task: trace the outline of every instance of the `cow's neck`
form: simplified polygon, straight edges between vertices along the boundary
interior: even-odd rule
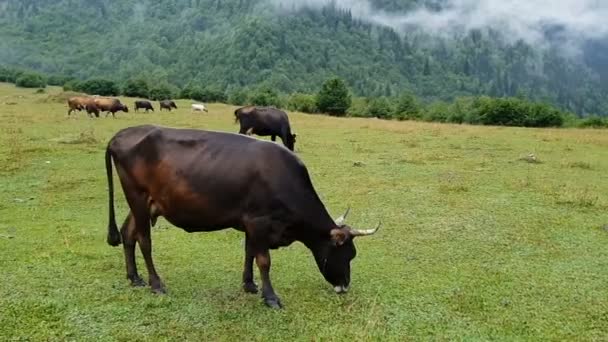
[[[327,240],[321,240],[305,242],[304,243],[311,251],[314,257],[318,267],[321,272],[324,270],[331,243],[329,239]]]

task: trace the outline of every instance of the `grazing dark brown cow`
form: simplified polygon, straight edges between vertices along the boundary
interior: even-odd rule
[[[146,113],[150,110],[154,112],[154,109],[152,105],[149,101],[142,100],[136,101],[135,102],[134,109],[136,113],[139,109],[145,109]]]
[[[160,101],[160,110],[166,109],[170,111],[172,111],[172,108],[178,109],[174,101],[170,100],[162,100],[164,101]]]
[[[293,152],[296,138],[296,134],[292,134],[288,117],[286,113],[273,107],[265,107],[247,106],[235,110],[235,121],[240,123],[239,134],[255,134],[261,136],[271,136],[271,141],[276,141],[276,136],[281,137],[284,145]]]
[[[320,272],[338,293],[346,292],[350,283],[350,262],[356,255],[354,237],[374,234],[378,228],[367,230],[356,230],[344,224],[345,215],[333,221],[314,189],[305,166],[295,154],[273,143],[237,134],[189,129],[177,129],[146,125],[123,129],[110,140],[105,156],[109,193],[109,220],[107,242],[114,247],[123,242],[126,262],[127,277],[135,287],[146,285],[138,274],[135,261],[135,246],[138,242],[146,264],[152,290],[157,293],[165,293],[164,286],[156,271],[152,260],[150,230],[158,216],[163,216],[174,225],[188,232],[214,231],[233,228],[245,233],[245,257],[243,275],[243,287],[246,292],[257,293],[257,286],[253,280],[253,264],[254,258],[260,271],[262,283],[262,296],[267,306],[280,309],[281,303],[273,289],[269,274],[271,263],[269,250],[289,245],[295,241],[301,241],[312,252]],[[116,168],[130,211],[119,232],[115,222],[112,160]]]
[[[101,112],[107,112],[106,117],[111,113],[115,119],[115,113],[119,111],[128,112],[128,107],[120,102],[118,99],[108,98],[95,98],[94,101]]]

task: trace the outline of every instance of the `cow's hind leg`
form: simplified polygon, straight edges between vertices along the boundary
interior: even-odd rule
[[[134,222],[134,236],[137,240],[144,258],[148,272],[149,278],[149,283],[154,293],[165,293],[164,287],[155,269],[152,258],[152,247],[150,235],[150,214],[147,205],[147,200],[149,197],[146,193],[140,192],[134,185],[128,174],[120,166],[116,165],[123,190],[131,211],[131,218]]]
[[[135,221],[131,212],[130,211],[122,226],[121,231],[124,252],[127,271],[127,277],[130,281],[132,286],[145,286],[146,284],[143,279],[139,276],[136,265],[135,260],[136,231]]]
[[[273,135],[272,134],[271,139],[274,143],[276,141],[276,137],[277,136]]]
[[[258,288],[253,279],[253,262],[255,256],[250,245],[249,239],[246,234],[245,245],[245,255],[243,275],[243,288],[245,292],[254,294],[258,292]]]
[[[138,215],[136,220],[138,227],[138,242],[147,267],[149,278],[149,282],[153,292],[160,294],[167,293],[162,282],[155,269],[152,257],[152,246],[150,232],[151,229],[150,224],[150,215],[145,211]]]

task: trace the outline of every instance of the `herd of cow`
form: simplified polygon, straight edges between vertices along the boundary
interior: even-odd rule
[[[215,231],[232,228],[245,233],[245,253],[242,281],[243,290],[248,293],[258,293],[258,288],[253,279],[253,261],[257,264],[261,278],[261,291],[265,304],[273,308],[281,308],[282,304],[272,286],[269,273],[271,262],[269,250],[289,245],[296,241],[303,243],[311,252],[322,275],[334,288],[337,293],[345,293],[351,283],[350,262],[356,255],[354,237],[373,235],[381,225],[371,229],[356,229],[345,224],[346,213],[334,220],[330,216],[312,184],[307,168],[294,152],[295,136],[291,131],[287,114],[275,108],[248,106],[237,109],[234,113],[236,122],[240,122],[239,134],[206,130],[170,128],[152,125],[144,125],[126,128],[118,132],[108,143],[105,158],[109,196],[109,219],[107,241],[111,246],[123,245],[127,277],[133,286],[146,286],[139,274],[135,262],[135,245],[139,244],[148,273],[151,289],[156,293],[165,293],[165,287],[157,273],[152,259],[150,231],[159,216],[187,232]],[[130,209],[119,232],[115,219],[112,163],[115,167]],[[69,100],[70,109],[87,110],[94,105],[109,112],[117,108],[128,109],[118,101],[108,102],[89,97],[88,103]],[[250,134],[271,136],[273,141],[279,135],[286,148],[272,142],[251,138]]]
[[[91,117],[99,117],[101,112],[107,112],[106,116],[111,113],[113,117],[115,117],[115,113],[120,111],[129,112],[128,106],[121,103],[119,99],[94,96],[75,96],[68,99],[68,116],[72,114],[73,111],[80,111],[84,110]],[[150,101],[143,100],[135,101],[135,109],[136,113],[139,109],[143,109],[147,112],[150,110],[155,111]],[[173,109],[177,109],[175,102],[171,100],[163,100],[159,102],[161,112],[164,108],[169,111]],[[203,104],[193,104],[193,110],[202,110],[207,111]]]

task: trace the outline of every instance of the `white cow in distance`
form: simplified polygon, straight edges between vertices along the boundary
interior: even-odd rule
[[[204,104],[192,104],[191,107],[193,112],[196,111],[201,111],[208,112]]]

